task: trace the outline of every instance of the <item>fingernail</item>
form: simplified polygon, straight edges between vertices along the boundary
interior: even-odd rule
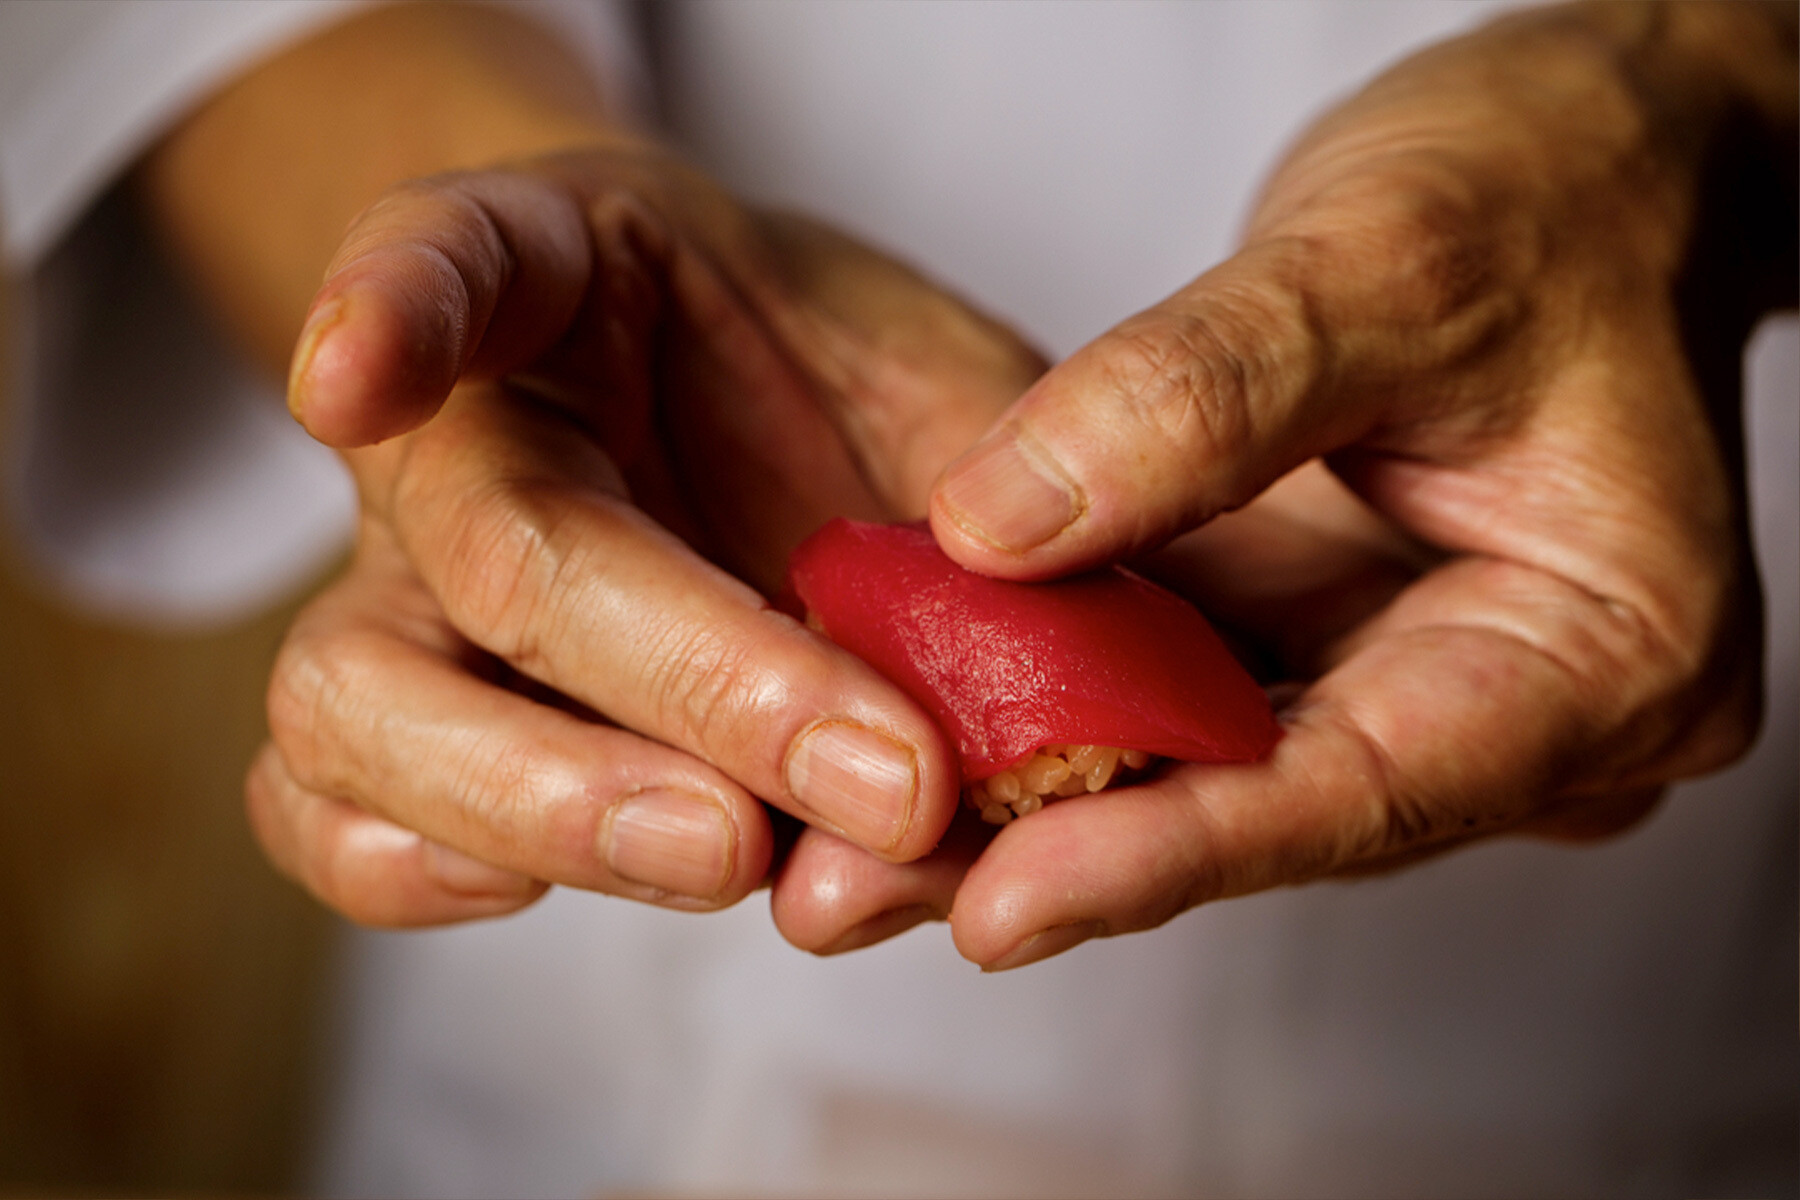
[[[1083,505],[1078,489],[1044,448],[1020,428],[1010,427],[979,446],[950,467],[938,493],[950,519],[975,536],[1007,552],[1022,553],[1044,543],[1069,526],[1080,515]]]
[[[299,337],[291,363],[287,393],[287,400],[290,411],[298,418],[304,405],[304,387],[308,373],[322,341],[342,320],[345,308],[343,297],[336,297],[310,315]]]
[[[937,916],[936,912],[930,905],[916,904],[884,912],[859,923],[837,940],[815,952],[821,956],[835,955],[872,945],[897,935]]]
[[[909,747],[863,726],[845,721],[826,721],[801,734],[790,751],[785,771],[789,792],[803,806],[851,840],[876,851],[889,851],[901,842],[911,823],[918,787],[917,756]]]
[[[625,880],[705,901],[718,895],[727,884],[734,860],[735,830],[722,805],[710,798],[676,790],[655,789],[638,792],[619,802],[610,812],[600,835],[601,853],[610,870]]]
[[[982,966],[983,972],[998,972],[1027,965],[1061,953],[1104,932],[1104,923],[1099,921],[1086,921],[1051,927],[1028,938],[1012,951]]]
[[[532,891],[539,883],[529,876],[482,861],[445,845],[428,840],[423,843],[423,863],[426,874],[447,890],[469,897],[507,897],[521,895]]]

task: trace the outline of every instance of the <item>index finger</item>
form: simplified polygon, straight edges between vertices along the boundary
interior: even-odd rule
[[[434,177],[399,185],[362,213],[348,231],[313,302],[292,358],[289,384],[289,406],[311,435],[339,448],[369,444],[415,428],[434,413],[461,377],[494,377],[524,365],[557,342],[574,318],[592,277],[592,245],[580,202],[569,188],[541,175],[490,171]]]
[[[959,773],[955,757],[928,714],[870,667],[770,606],[754,589],[704,559],[618,494],[602,454],[559,411],[477,389],[459,391],[432,424],[414,435],[395,487],[394,517],[400,540],[456,628],[523,672],[637,732],[686,751],[718,767],[759,797],[891,860],[913,859],[933,848],[958,804]]]

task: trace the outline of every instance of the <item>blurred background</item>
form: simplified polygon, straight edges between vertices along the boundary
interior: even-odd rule
[[[265,737],[260,694],[292,605],[203,634],[149,633],[75,614],[23,567],[15,541],[0,554],[0,1195],[281,1194],[297,1186],[317,1096],[334,920],[266,865],[242,817],[242,775],[252,750]],[[13,374],[0,365],[0,389]]]

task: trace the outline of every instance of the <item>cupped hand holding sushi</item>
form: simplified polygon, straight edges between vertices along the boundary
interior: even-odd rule
[[[694,909],[731,903],[759,881],[775,847],[761,797],[851,838],[804,832],[775,883],[776,920],[799,945],[842,950],[950,912],[961,952],[989,967],[1029,962],[1094,934],[1141,929],[1216,897],[1406,861],[1497,831],[1583,836],[1628,825],[1667,781],[1729,760],[1754,730],[1759,656],[1735,428],[1735,359],[1756,315],[1793,295],[1794,35],[1788,10],[1676,5],[1530,13],[1406,63],[1316,126],[1270,185],[1240,254],[1081,351],[1033,388],[936,489],[931,527],[952,558],[989,576],[1036,581],[1126,558],[1205,603],[1297,688],[1272,757],[1251,765],[1180,764],[1102,798],[1073,795],[1002,829],[964,821],[926,858],[957,805],[959,765],[923,709],[854,658],[765,609],[788,549],[827,516],[918,517],[933,478],[1038,372],[1028,350],[899,267],[805,222],[744,210],[691,171],[616,129],[549,42],[491,9],[410,5],[366,16],[248,76],[173,136],[143,175],[152,205],[253,344],[280,347],[302,323],[290,396],[309,430],[347,451],[366,509],[355,562],[293,629],[270,692],[274,741],[251,774],[251,814],[274,859],[353,917],[397,925],[461,919],[517,909],[554,880]],[[501,161],[515,164],[397,187],[353,226],[309,310],[315,273],[349,213],[395,177]],[[1057,742],[1053,757],[1087,769],[1087,745]]]
[[[1792,10],[1715,5],[1622,6],[1523,14],[1409,60],[1320,122],[1273,177],[1236,256],[1084,348],[1034,386],[985,440],[951,466],[931,498],[931,528],[951,558],[990,577],[1037,581],[1148,554],[1147,568],[1256,641],[1277,675],[1293,680],[1283,739],[1266,762],[1245,766],[1183,765],[1109,796],[1056,803],[1006,826],[991,843],[960,833],[937,859],[896,868],[817,838],[798,846],[788,872],[825,886],[776,892],[777,917],[794,940],[820,950],[861,946],[928,916],[949,916],[960,952],[987,967],[1022,966],[1095,936],[1145,929],[1206,901],[1327,876],[1381,870],[1501,832],[1584,839],[1624,829],[1650,811],[1665,784],[1730,762],[1754,737],[1760,702],[1760,600],[1748,539],[1739,411],[1739,360],[1754,322],[1795,297],[1795,34]]]

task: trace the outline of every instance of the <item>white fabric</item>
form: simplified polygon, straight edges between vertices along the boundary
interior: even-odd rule
[[[6,13],[6,90],[18,89],[0,121],[0,210],[6,213],[5,253],[10,263],[34,266],[110,183],[179,114],[265,50],[339,17],[355,0],[268,3],[257,0],[174,0],[152,5],[119,0],[74,4],[35,0]]]
[[[110,0],[10,0],[0,11],[0,209],[4,216],[4,258],[15,271],[33,269],[111,183],[181,113],[261,57],[372,2],[366,0]],[[509,6],[555,28],[619,103],[634,105],[643,84],[618,5],[565,0],[514,0]]]
[[[1228,903],[1011,975],[984,977],[955,956],[940,925],[843,959],[818,962],[780,943],[760,896],[719,917],[684,917],[561,890],[519,919],[433,933],[357,936],[345,1054],[319,1186],[340,1196],[795,1195],[1583,1195],[1766,1194],[1791,1188],[1796,1077],[1794,991],[1796,498],[1796,327],[1784,320],[1759,340],[1752,379],[1759,533],[1773,620],[1772,734],[1744,767],[1682,790],[1647,828],[1598,849],[1497,842],[1386,880],[1288,891]],[[1305,117],[1404,48],[1480,19],[1487,10],[1457,5],[922,6],[739,3],[658,8],[666,111],[703,162],[747,194],[820,213],[898,249],[1061,353],[1182,282],[1226,251],[1257,180]]]

